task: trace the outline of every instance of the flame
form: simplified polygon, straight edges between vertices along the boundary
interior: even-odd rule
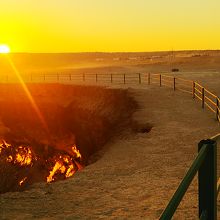
[[[75,154],[76,158],[80,158],[81,160],[82,157],[79,151],[76,146],[75,144],[72,148],[73,153]]]
[[[69,149],[73,149],[71,153],[59,152],[59,154],[54,156],[52,156],[46,160],[44,161],[47,163],[47,167],[49,167],[51,163],[52,165],[49,170],[50,170],[48,175],[46,179],[47,183],[50,183],[56,180],[61,179],[65,179],[70,177],[74,175],[77,171],[82,169],[83,167],[81,164],[82,155],[81,155],[79,150],[77,149],[76,145],[74,145]],[[10,163],[20,167],[26,167],[30,168],[33,166],[34,162],[38,160],[40,157],[39,158],[35,156],[34,152],[30,146],[13,146],[9,144],[4,140],[3,139],[0,143],[0,156],[4,156],[3,157],[6,163]],[[20,186],[24,184],[28,177],[26,177],[17,182],[19,186]]]
[[[19,183],[20,186],[22,186],[27,179],[27,177],[26,177],[22,179]]]
[[[2,140],[2,144],[0,144],[0,154],[4,152],[2,151],[6,151],[9,150],[9,152],[13,152],[13,154],[8,155],[6,158],[6,162],[16,164],[22,166],[32,166],[33,164],[33,160],[36,160],[36,157],[34,157],[33,153],[30,147],[28,146],[20,146],[16,148],[15,148],[10,144],[9,144],[4,140]]]
[[[61,155],[56,159],[54,160],[56,161],[55,164],[50,172],[48,177],[47,178],[47,182],[49,183],[54,181],[56,175],[63,174],[65,175],[65,178],[68,178],[74,175],[77,170],[81,170],[82,169],[82,165],[78,162],[75,160],[79,159],[83,158],[82,157],[79,151],[75,145],[71,148],[74,154],[73,158],[68,155]]]
[[[33,157],[32,152],[30,148],[31,147],[26,147],[20,146],[17,151],[16,157],[15,159],[15,163],[19,163],[22,166],[26,166],[34,164],[32,163]]]

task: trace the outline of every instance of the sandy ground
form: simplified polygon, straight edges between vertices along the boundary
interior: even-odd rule
[[[73,177],[67,180],[48,185],[42,183],[33,185],[31,189],[21,193],[7,193],[0,196],[0,219],[32,219],[36,218],[45,219],[158,219],[187,170],[190,166],[197,153],[197,145],[200,140],[208,138],[214,135],[220,131],[220,126],[215,120],[212,114],[206,110],[202,110],[199,104],[188,95],[181,92],[174,92],[167,88],[160,88],[156,86],[149,86],[144,85],[128,88],[131,96],[139,103],[139,107],[133,116],[133,120],[142,123],[149,123],[154,126],[150,133],[135,133],[129,128],[124,128],[122,132],[112,139],[104,148],[105,152],[101,159],[95,163],[88,166]],[[197,181],[195,180],[188,190],[173,219],[197,219]]]

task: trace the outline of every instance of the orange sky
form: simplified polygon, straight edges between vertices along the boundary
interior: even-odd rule
[[[5,0],[0,2],[0,44],[8,44],[12,52],[78,52],[111,51],[145,51],[197,49],[220,49],[220,0],[154,0]]]

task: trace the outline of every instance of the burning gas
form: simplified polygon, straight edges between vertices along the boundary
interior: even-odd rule
[[[72,153],[68,153],[64,151],[60,151],[54,150],[50,155],[44,154],[37,154],[31,146],[19,145],[18,146],[7,143],[4,139],[0,143],[0,160],[1,164],[4,164],[12,166],[22,174],[15,177],[16,183],[18,187],[25,186],[29,182],[34,182],[30,179],[32,176],[33,170],[37,167],[43,167],[45,175],[43,180],[48,183],[52,183],[51,182],[68,178],[74,175],[74,173],[83,168],[82,161],[82,157],[80,153],[75,144],[70,148]],[[3,171],[7,173],[7,170]]]
[[[55,180],[55,177],[61,175],[65,176],[65,178],[69,178],[69,177],[73,176],[76,171],[82,169],[82,166],[76,161],[79,160],[80,162],[81,156],[81,155],[79,151],[75,145],[72,148],[72,156],[66,155],[60,155],[57,157],[56,155],[53,159],[52,157],[52,162],[55,162],[55,164],[50,172],[48,177],[47,178],[47,182],[49,183]]]

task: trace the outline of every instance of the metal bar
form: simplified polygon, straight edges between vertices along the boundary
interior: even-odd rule
[[[187,82],[191,84],[192,82],[192,80],[189,80],[181,78],[177,77],[179,78],[176,78],[176,79]]]
[[[205,99],[204,96],[205,98],[204,88],[202,88],[202,108],[206,107],[205,106]]]
[[[202,98],[195,93],[194,96],[195,94],[195,98],[196,96],[201,102],[202,100]]]
[[[176,89],[186,93],[192,94],[192,92],[185,89],[179,88]]]
[[[197,82],[195,82],[195,85],[200,87],[202,88],[204,87]]]
[[[213,113],[217,113],[216,112],[208,103],[204,102],[205,106],[207,106]]]
[[[208,97],[206,95],[205,98],[206,99],[212,104],[216,107],[217,106],[215,102]]]
[[[202,215],[203,211],[207,210],[207,219],[210,220],[217,220],[217,189],[216,185],[217,181],[217,145],[216,141],[210,140],[203,140],[199,142],[198,149],[199,153],[204,147],[205,146],[207,150],[206,157],[204,163],[202,163],[200,168],[198,172],[198,177],[199,197],[199,217]]]
[[[206,157],[208,150],[207,145],[203,145],[200,150],[196,158],[189,169],[187,173],[180,184],[166,208],[162,214],[160,218],[160,220],[166,220],[171,219],[183,197],[188,188],[201,165],[204,161]]]
[[[196,88],[195,87],[195,91],[196,91],[201,94],[202,94],[202,92]]]
[[[209,91],[210,90],[205,89],[205,93],[206,92],[215,98],[216,98],[216,95]]]

